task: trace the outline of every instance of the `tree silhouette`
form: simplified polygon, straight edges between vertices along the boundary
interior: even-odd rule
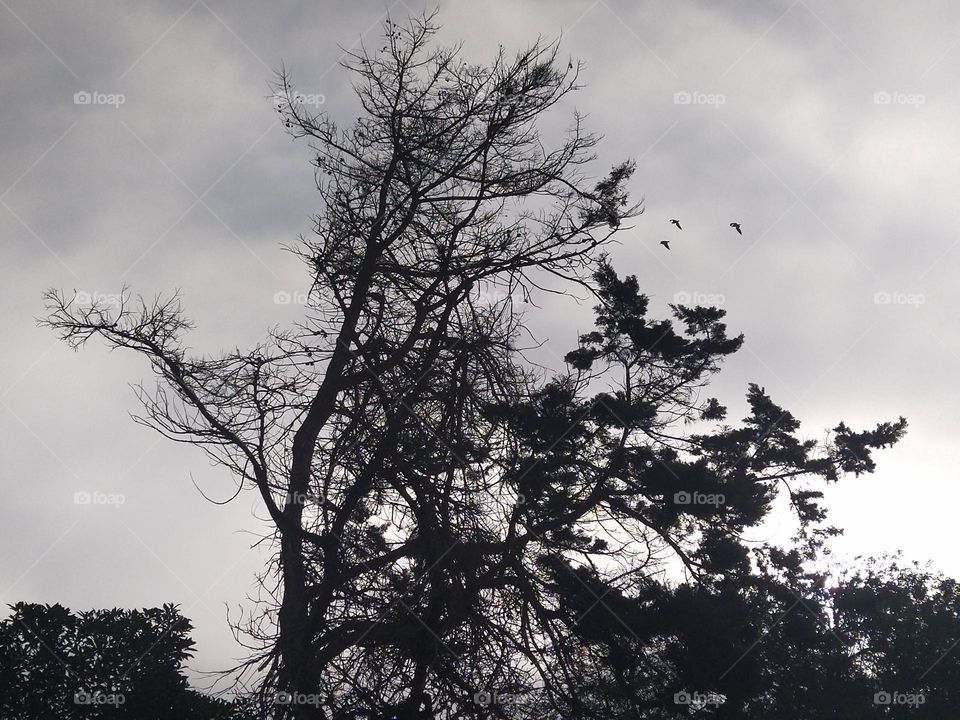
[[[778,495],[788,498],[800,525],[801,558],[810,556],[828,535],[819,484],[874,470],[871,450],[894,443],[906,429],[904,419],[859,432],[838,423],[825,443],[801,438],[798,421],[755,385],[748,390],[750,413],[738,426],[725,425],[725,407],[702,392],[723,359],[741,347],[742,337],[728,337],[722,309],[675,305],[668,320],[651,318],[636,277],[619,277],[603,252],[626,221],[642,212],[626,195],[633,164],[624,161],[598,182],[585,175],[597,138],[582,130],[580,116],[554,145],[539,129],[540,118],[575,92],[580,67],[558,58],[558,46],[538,43],[512,58],[502,51],[486,66],[467,64],[456,49],[432,47],[436,27],[430,14],[401,25],[386,21],[384,50],[351,54],[347,62],[363,113],[347,130],[305,110],[285,73],[279,79],[281,117],[292,135],[314,148],[321,207],[313,234],[292,247],[311,273],[305,320],[247,351],[200,358],[185,351],[184,334],[191,327],[175,296],[148,301],[125,294],[120,309],[78,305],[60,292],[49,291],[46,323],[75,347],[95,336],[146,356],[159,380],[156,391],[139,390],[145,412],[137,419],[174,440],[198,445],[259,495],[275,527],[276,561],[261,578],[269,592],[248,628],[263,645],[250,664],[266,670],[260,699],[282,718],[538,717],[557,711],[567,718],[652,717],[664,710],[663,688],[679,687],[664,624],[674,620],[678,633],[692,613],[739,613],[751,622],[767,617],[784,598],[772,597],[755,568],[778,551],[750,552],[741,537],[765,519]],[[523,356],[530,298],[589,293],[596,303],[596,330],[584,334],[557,375],[536,370]],[[723,658],[724,644],[691,634],[687,642]],[[754,664],[744,659],[726,677],[748,677]]]
[[[0,622],[0,716],[7,720],[78,720],[83,719],[122,720],[244,720],[255,716],[244,714],[240,707],[191,690],[182,672],[184,663],[191,657],[194,644],[189,635],[191,624],[173,605],[144,610],[98,610],[74,613],[60,605],[18,604],[11,606],[12,615]]]

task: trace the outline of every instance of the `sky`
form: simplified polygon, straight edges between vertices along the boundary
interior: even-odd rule
[[[200,496],[224,499],[233,493],[232,479],[196,449],[167,441],[127,417],[138,408],[129,384],[151,380],[144,360],[93,343],[76,354],[37,324],[46,287],[112,296],[125,286],[146,296],[178,288],[197,328],[188,341],[200,353],[251,345],[271,326],[296,321],[309,277],[283,246],[307,231],[318,204],[308,148],[285,135],[269,96],[275,71],[285,65],[303,96],[343,124],[357,117],[348,74],[336,63],[362,40],[374,47],[387,11],[396,22],[425,8],[419,2],[198,0],[114,1],[0,0],[0,338],[0,528],[0,602],[59,602],[71,608],[180,606],[196,627],[197,654],[189,669],[194,682],[244,656],[226,621],[244,607],[265,552],[253,546],[263,517],[252,494],[218,506]],[[588,128],[604,136],[594,173],[630,157],[638,164],[630,189],[646,206],[610,254],[620,272],[636,274],[656,314],[673,302],[718,304],[728,311],[728,326],[747,340],[711,386],[735,420],[746,415],[746,384],[756,382],[801,420],[804,437],[820,439],[842,419],[857,429],[905,415],[911,430],[897,447],[880,453],[875,475],[845,480],[827,491],[831,521],[847,531],[834,544],[837,559],[896,552],[960,577],[954,538],[960,459],[952,381],[960,365],[957,204],[960,181],[960,6],[950,2],[791,0],[772,2],[629,2],[625,0],[440,0],[441,43],[461,42],[474,62],[542,38],[562,38],[561,54],[582,61],[584,89],[549,122],[562,128],[574,106],[586,114]],[[540,360],[556,363],[590,324],[590,306],[545,298],[530,320],[544,343]]]

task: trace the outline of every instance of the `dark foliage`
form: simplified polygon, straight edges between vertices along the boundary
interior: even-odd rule
[[[255,716],[242,713],[239,706],[193,691],[182,672],[185,662],[192,656],[191,623],[172,605],[140,611],[115,609],[72,612],[60,605],[20,603],[11,606],[12,615],[0,622],[0,717],[8,720],[251,720]]]

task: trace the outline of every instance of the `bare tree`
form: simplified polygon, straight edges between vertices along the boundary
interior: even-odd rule
[[[291,247],[311,272],[309,301],[304,322],[247,351],[212,358],[188,356],[181,338],[190,327],[176,297],[149,302],[127,296],[117,312],[103,306],[81,307],[58,291],[49,291],[46,323],[77,347],[94,335],[147,356],[159,381],[156,390],[138,392],[145,411],[137,420],[178,441],[198,445],[259,495],[275,527],[276,561],[263,578],[270,592],[252,629],[263,645],[250,662],[267,671],[262,693],[285,692],[278,716],[302,718],[506,717],[518,711],[475,695],[489,689],[528,698],[527,716],[553,709],[606,718],[602,700],[576,690],[610,673],[569,599],[572,580],[610,602],[678,562],[692,575],[704,572],[719,529],[735,533],[763,518],[779,480],[870,468],[869,447],[896,439],[902,425],[860,435],[839,427],[835,442],[815,459],[812,445],[794,440],[794,422],[754,387],[755,425],[699,437],[672,430],[679,422],[723,419],[723,408],[699,392],[721,358],[739,348],[742,338],[727,338],[719,309],[676,307],[683,330],[644,318],[647,303],[634,278],[617,278],[602,252],[625,220],[642,211],[625,194],[633,164],[623,163],[598,182],[585,175],[597,138],[583,131],[579,115],[552,148],[537,126],[541,117],[577,89],[579,65],[558,58],[558,45],[540,42],[510,58],[502,50],[486,67],[464,63],[458,48],[435,48],[432,14],[399,25],[387,20],[383,49],[353,53],[346,62],[363,114],[347,130],[305,109],[285,72],[278,79],[282,120],[293,136],[310,140],[322,205],[313,234]],[[598,326],[569,357],[569,371],[548,379],[524,360],[525,306],[534,293],[568,294],[579,289],[598,299]],[[674,504],[675,491],[727,491],[731,500],[724,509]],[[805,521],[816,520],[812,494],[789,490]],[[589,394],[603,380],[610,391]],[[651,656],[648,672],[663,672]]]

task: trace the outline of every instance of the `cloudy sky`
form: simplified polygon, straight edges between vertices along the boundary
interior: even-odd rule
[[[301,92],[343,122],[356,116],[347,76],[336,62],[363,37],[373,46],[387,10],[398,20],[423,8],[418,2],[189,0],[143,2],[0,0],[0,235],[3,249],[0,290],[0,481],[3,485],[0,602],[60,602],[73,608],[154,606],[177,601],[197,626],[194,674],[222,668],[243,653],[229,633],[225,608],[240,608],[264,559],[251,545],[259,527],[252,495],[222,507],[205,502],[191,482],[216,499],[232,493],[231,480],[198,451],[164,441],[126,416],[137,407],[128,384],[149,378],[143,361],[93,345],[76,355],[36,324],[45,287],[113,295],[125,284],[146,295],[179,287],[198,328],[190,342],[201,353],[250,344],[270,325],[296,319],[298,306],[275,303],[275,294],[305,291],[306,276],[281,246],[306,230],[317,202],[307,148],[284,135],[269,97],[273,72],[285,63]],[[563,52],[586,63],[575,105],[604,137],[596,173],[628,156],[638,160],[632,187],[648,207],[612,254],[618,267],[637,275],[659,313],[676,300],[723,304],[733,331],[746,333],[746,349],[728,361],[714,388],[736,419],[745,415],[745,385],[754,380],[803,421],[806,436],[820,438],[841,419],[857,427],[905,414],[912,427],[903,444],[880,455],[876,476],[846,480],[828,493],[833,521],[847,530],[835,546],[840,557],[897,551],[960,577],[954,538],[960,459],[952,381],[960,364],[957,204],[954,194],[960,185],[960,7],[950,2],[787,0],[775,2],[629,2],[625,0],[440,0],[444,42],[463,41],[471,59],[563,34]],[[561,357],[589,324],[590,308],[547,301],[535,319],[547,360]],[[728,226],[741,221],[742,238]]]

